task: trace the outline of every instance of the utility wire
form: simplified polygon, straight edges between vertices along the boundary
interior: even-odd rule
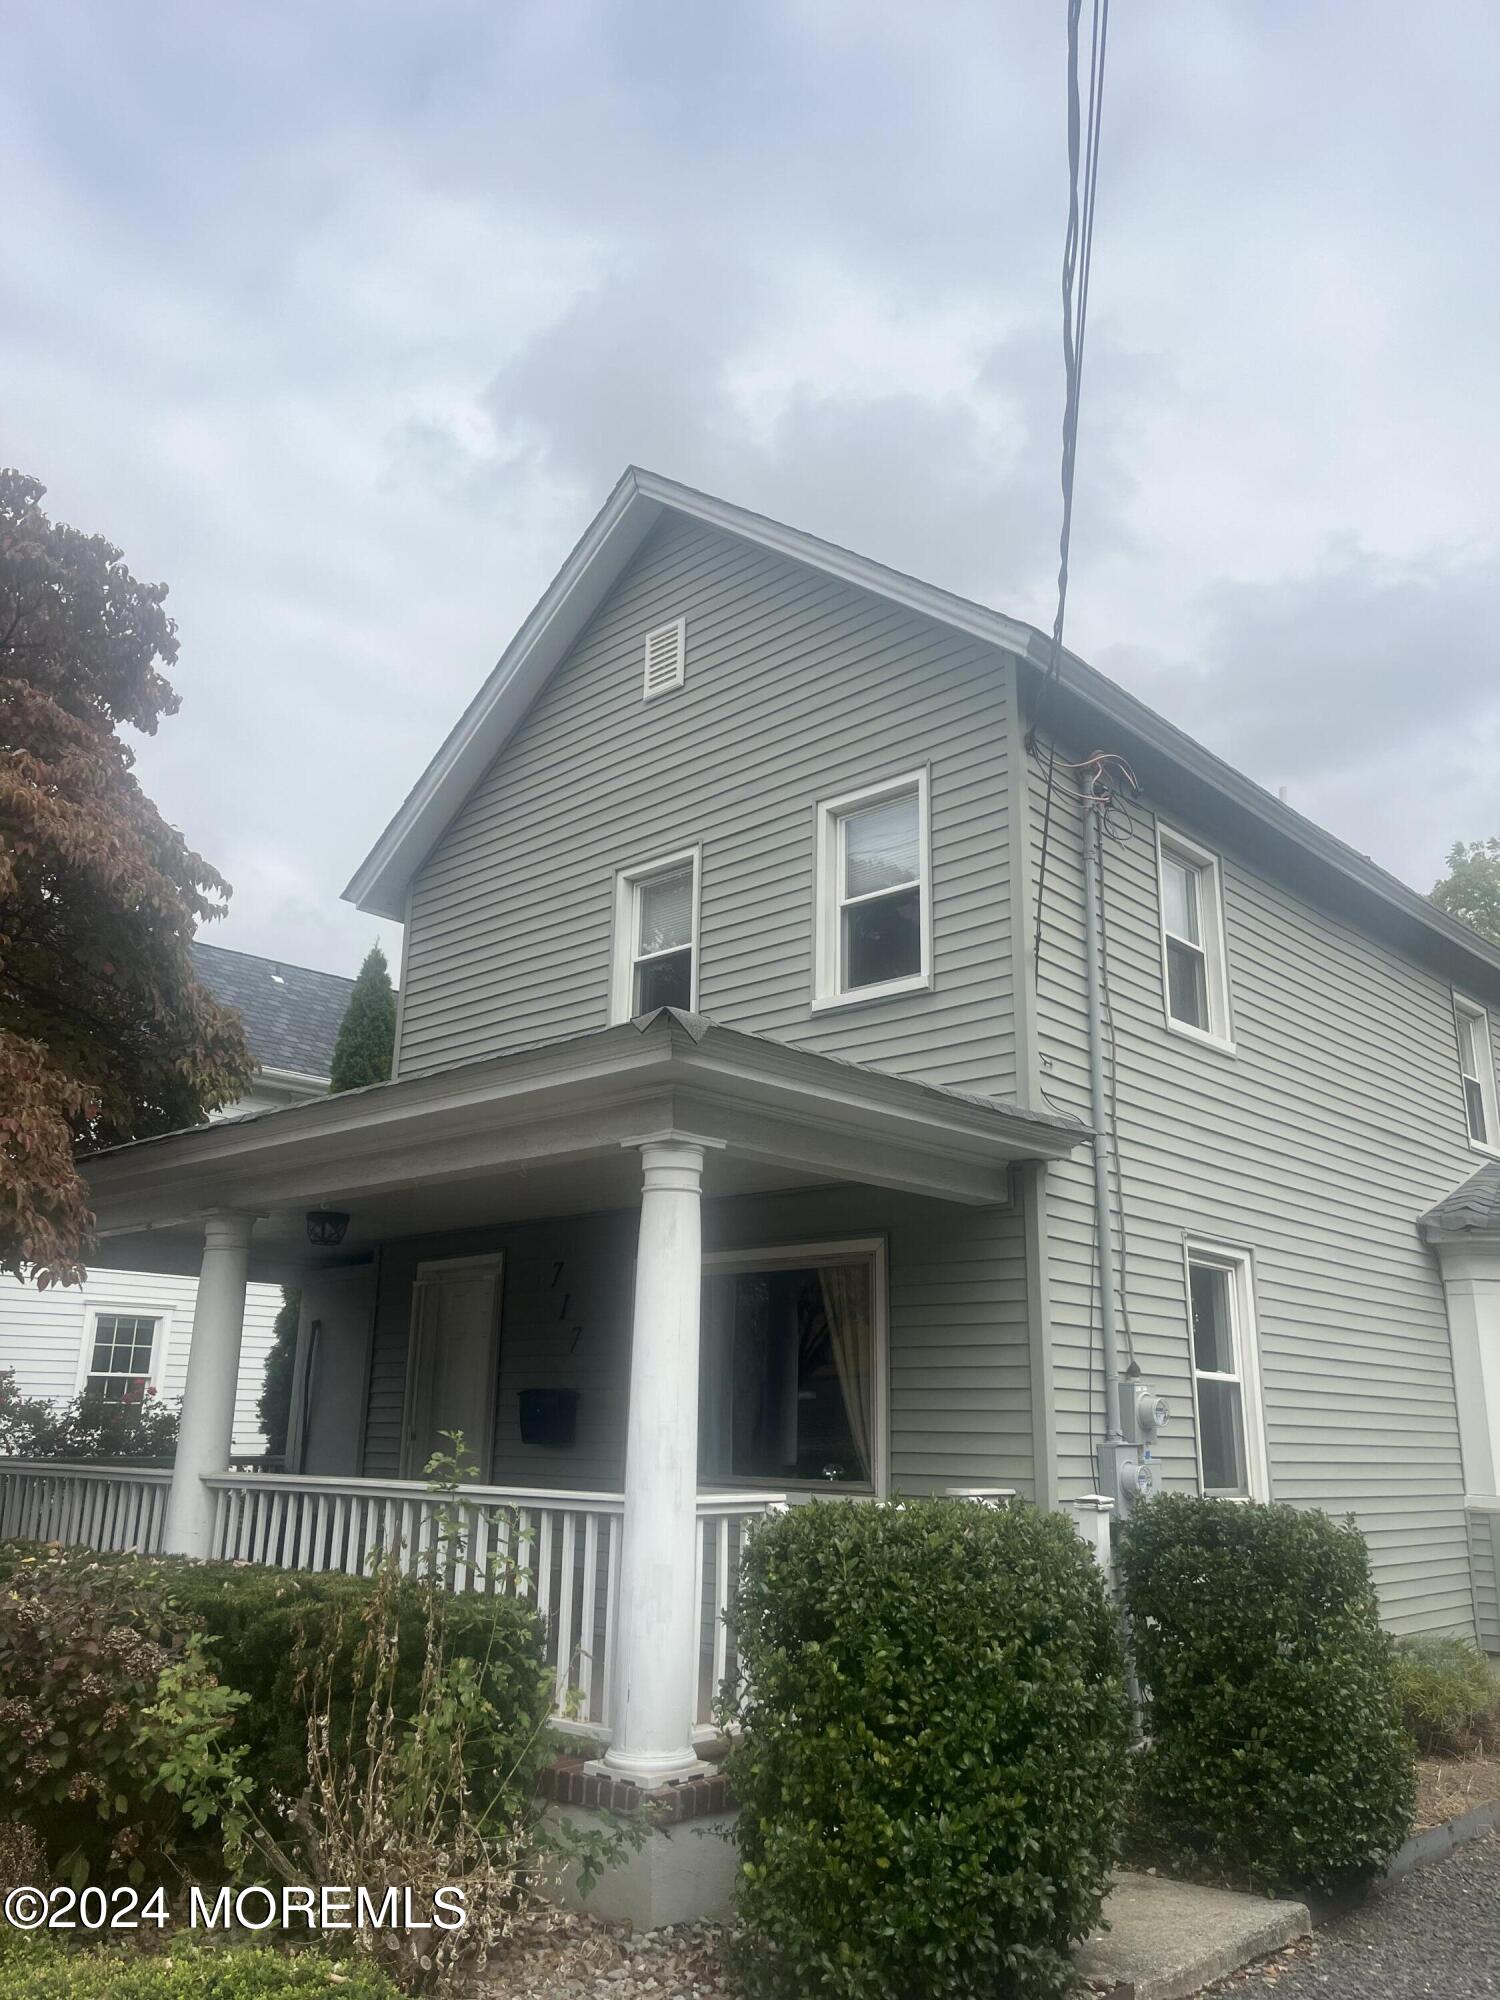
[[[1058,589],[1050,658],[1025,746],[1036,755],[1061,669],[1068,585],[1078,424],[1091,271],[1108,26],[1109,0],[1092,0],[1088,87],[1086,109],[1080,91],[1080,29],[1084,0],[1067,0],[1067,115],[1069,199],[1062,272],[1063,332],[1065,383],[1061,470],[1062,515],[1059,539]],[[1057,752],[1049,738],[1045,758],[1045,797],[1038,869],[1033,972],[1040,974],[1044,903],[1055,793]]]

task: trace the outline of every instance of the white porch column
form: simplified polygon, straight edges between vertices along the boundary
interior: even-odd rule
[[[703,1769],[692,1748],[701,1616],[695,1589],[697,1563],[698,1407],[701,1258],[700,1190],[705,1147],[697,1142],[666,1138],[641,1144],[644,1177],[635,1283],[621,1569],[615,1641],[611,1744],[603,1763],[609,1773],[650,1787]]]
[[[199,1557],[209,1556],[215,1497],[202,1486],[202,1475],[225,1471],[229,1464],[246,1292],[248,1254],[253,1217],[224,1211],[207,1218],[174,1467],[164,1524],[163,1545],[166,1552]]]

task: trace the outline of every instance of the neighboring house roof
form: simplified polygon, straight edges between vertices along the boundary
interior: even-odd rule
[[[218,1000],[241,1015],[253,1059],[261,1071],[282,1071],[326,1080],[330,1074],[335,1043],[354,983],[352,979],[199,942],[192,944],[195,976]]]
[[[343,893],[365,911],[403,920],[408,886],[449,824],[658,521],[668,512],[697,520],[979,638],[1019,657],[1038,673],[1051,661],[1051,640],[1036,628],[798,530],[633,466],[623,476]],[[1500,951],[1405,884],[1247,778],[1071,653],[1063,653],[1059,689],[1083,727],[1105,722],[1126,739],[1111,747],[1142,748],[1193,788],[1208,792],[1232,808],[1250,843],[1268,846],[1282,860],[1309,862],[1336,888],[1412,946],[1440,944],[1446,957],[1500,974]]]
[[[1500,1236],[1500,1159],[1485,1164],[1447,1197],[1420,1218],[1419,1228],[1427,1240],[1448,1239],[1469,1235]]]

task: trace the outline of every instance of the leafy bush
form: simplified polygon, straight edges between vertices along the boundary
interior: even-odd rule
[[[86,1390],[64,1405],[45,1398],[25,1398],[18,1394],[13,1371],[0,1371],[0,1456],[37,1460],[157,1460],[170,1462],[175,1452],[178,1421],[177,1407],[157,1401],[152,1393],[134,1402],[105,1402],[101,1389]]]
[[[735,1617],[748,1687],[725,1716],[744,1731],[729,1760],[743,1870],[734,1956],[748,1992],[799,1999],[812,1992],[853,2000],[909,2000],[909,1996],[1036,1995],[1068,1989],[1068,1947],[1094,1926],[1105,1894],[1127,1783],[1128,1710],[1117,1629],[1093,1559],[1065,1519],[1026,1508],[997,1511],[960,1501],[919,1500],[892,1507],[830,1502],[796,1508],[759,1526],[747,1546]]]
[[[1397,1640],[1391,1666],[1405,1725],[1422,1753],[1461,1756],[1500,1747],[1500,1678],[1470,1641],[1455,1637],[1425,1635]]]
[[[1402,1727],[1364,1541],[1352,1524],[1339,1525],[1322,1513],[1173,1494],[1135,1509],[1120,1538],[1120,1570],[1132,1623],[1148,1740],[1137,1770],[1138,1823],[1144,1843],[1170,1860],[1256,1883],[1333,1892],[1372,1878],[1387,1863],[1408,1832],[1415,1793],[1412,1743]]]
[[[397,2000],[397,1989],[375,1967],[355,1962],[341,1962],[312,1951],[289,1956],[265,1946],[216,1948],[172,1942],[157,1953],[132,1946],[65,1948],[49,1937],[0,1933],[0,2000],[97,2000],[106,1993],[113,2000],[303,2000],[303,1996],[324,1995],[341,2000]]]
[[[55,1873],[77,1882],[103,1870],[139,1874],[148,1856],[157,1870],[173,1855],[180,1835],[222,1817],[231,1840],[246,1786],[229,1742],[238,1697],[218,1684],[204,1656],[201,1637],[179,1628],[173,1606],[154,1591],[148,1577],[122,1565],[89,1568],[46,1549],[14,1566],[0,1601],[0,1759],[6,1816],[33,1828]]]
[[[202,1632],[203,1658],[218,1677],[244,1697],[228,1739],[244,1752],[244,1769],[255,1783],[259,1810],[270,1811],[269,1793],[293,1800],[308,1786],[308,1682],[315,1664],[324,1687],[334,1728],[346,1728],[354,1698],[357,1657],[374,1588],[370,1578],[281,1571],[264,1567],[71,1550],[39,1557],[25,1544],[0,1547],[0,1583],[41,1559],[54,1571],[81,1578],[114,1578],[130,1603],[145,1607],[153,1631],[165,1623]],[[496,1724],[477,1728],[468,1741],[470,1777],[486,1808],[508,1817],[529,1805],[538,1772],[551,1755],[544,1728],[550,1709],[550,1685],[544,1684],[541,1628],[529,1604],[512,1599],[461,1593],[443,1600],[443,1642],[447,1658],[473,1661]],[[387,1606],[397,1631],[392,1700],[399,1717],[414,1713],[426,1659],[430,1609],[427,1589],[410,1582],[397,1587]]]

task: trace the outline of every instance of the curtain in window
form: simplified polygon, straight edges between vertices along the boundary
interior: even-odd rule
[[[838,1380],[846,1411],[851,1439],[860,1461],[860,1476],[868,1482],[873,1476],[869,1405],[869,1360],[873,1347],[870,1269],[864,1264],[820,1266],[818,1272]]]

